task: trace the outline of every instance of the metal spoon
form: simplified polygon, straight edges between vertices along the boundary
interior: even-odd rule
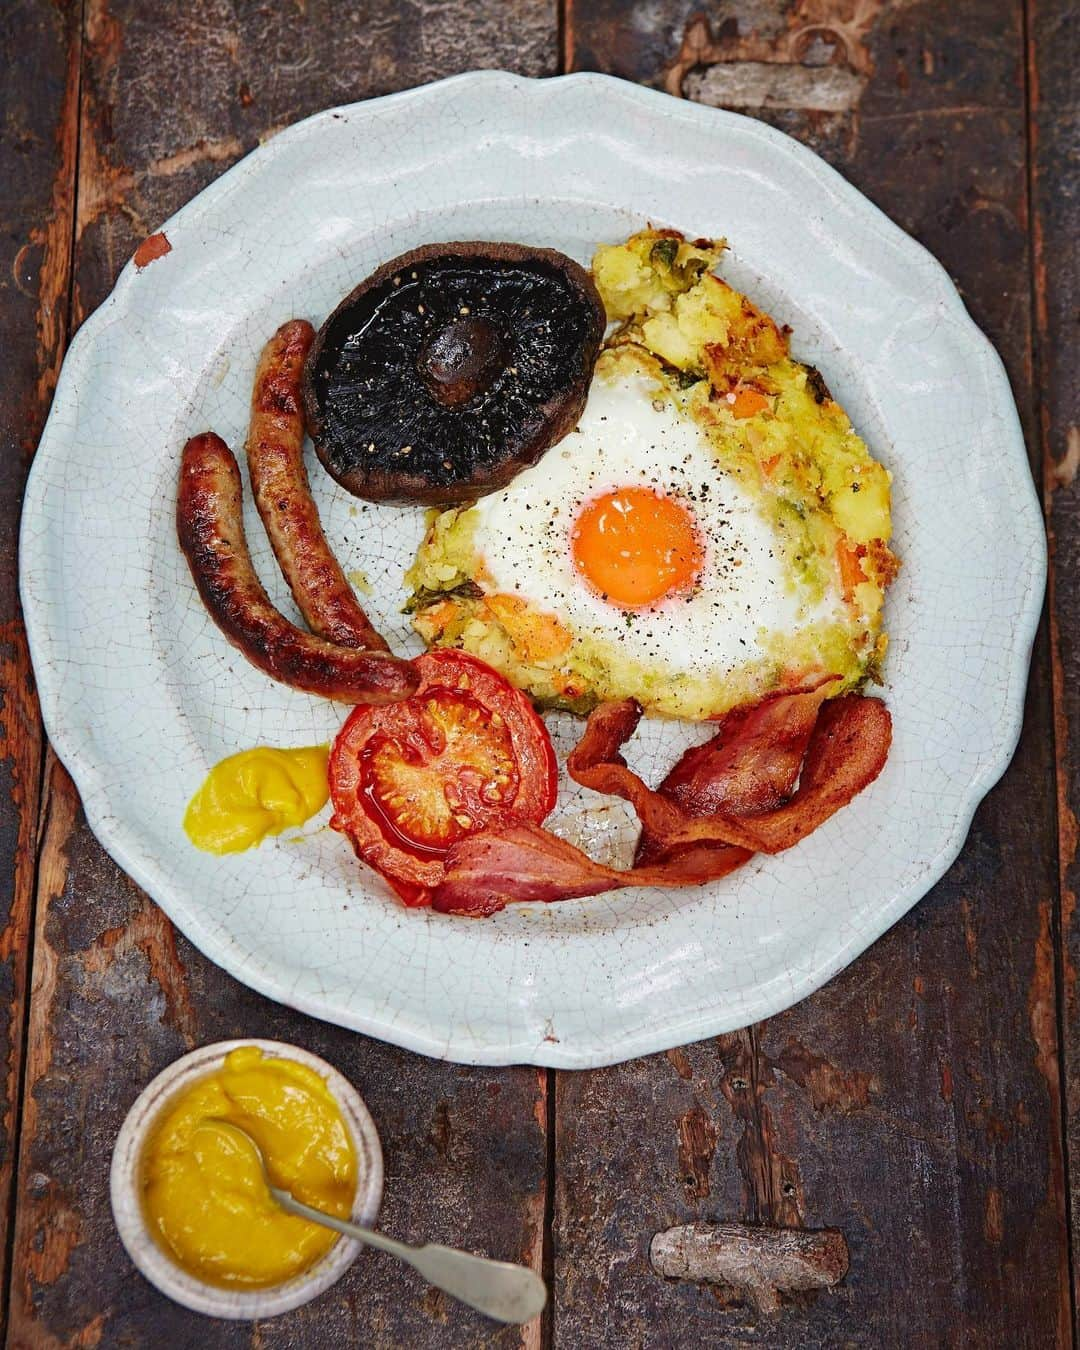
[[[260,1146],[246,1130],[230,1121],[215,1119],[213,1124],[243,1137],[256,1156],[271,1196],[286,1211],[331,1229],[395,1256],[413,1267],[431,1284],[497,1321],[509,1324],[524,1324],[539,1314],[545,1305],[547,1293],[545,1284],[535,1272],[523,1266],[489,1259],[437,1244],[416,1247],[391,1239],[380,1233],[337,1218],[296,1200],[291,1193],[272,1184]]]

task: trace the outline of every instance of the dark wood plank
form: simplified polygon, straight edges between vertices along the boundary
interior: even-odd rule
[[[42,6],[32,2],[7,4],[0,19],[0,44],[5,52],[20,54],[5,71],[0,124],[0,306],[6,357],[0,367],[0,656],[0,1061],[5,1066],[0,1093],[0,1290],[7,1287],[7,1262],[19,1093],[22,1074],[25,1006],[31,927],[39,789],[43,748],[35,694],[17,594],[17,545],[20,502],[31,456],[47,410],[66,340],[75,175],[79,52],[78,3]],[[0,1337],[7,1305],[0,1299]]]
[[[1080,266],[1077,259],[1078,197],[1080,190],[1080,26],[1075,9],[1063,0],[1039,0],[1028,4],[1029,76],[1036,344],[1036,391],[1051,558],[1049,593],[1052,675],[1056,738],[1062,947],[1063,1039],[1074,1271],[1080,1267],[1080,1010],[1077,999],[1076,971],[1080,958],[1080,932],[1074,921],[1080,874],[1078,813],[1080,809],[1080,418],[1080,386],[1077,381],[1077,319],[1080,314]]]
[[[1048,643],[1039,635],[1022,746],[1007,776],[980,809],[961,859],[920,906],[858,962],[806,1003],[751,1031],[600,1073],[558,1077],[556,1122],[558,1179],[553,1242],[561,1297],[555,1320],[556,1345],[695,1345],[767,1341],[771,1345],[1046,1345],[1071,1341],[1068,1251],[1065,1228],[1054,938],[1057,882]],[[622,0],[571,1],[564,30],[569,66],[601,69],[763,117],[812,145],[940,258],[1006,361],[1026,427],[1033,429],[1023,18],[1012,4],[967,0],[948,6],[758,0],[712,8],[712,28],[694,21],[701,6],[691,0],[659,0],[643,24]],[[695,1218],[841,1228],[851,1251],[851,1272],[835,1294],[796,1300],[774,1322],[694,1284],[664,1283],[648,1268],[648,1244],[653,1232]]]
[[[469,5],[463,0],[425,0],[409,6],[380,6],[372,0],[292,0],[270,5],[233,5],[214,0],[165,7],[150,0],[86,0],[89,61],[86,66],[79,208],[78,294],[84,313],[98,304],[138,242],[228,165],[279,129],[323,108],[378,95],[475,68],[507,68],[530,76],[554,73],[557,57],[555,0],[493,0]]]
[[[25,1120],[20,1153],[10,1344],[20,1347],[51,1345],[499,1346],[538,1346],[541,1326],[502,1330],[435,1294],[406,1269],[371,1252],[317,1304],[260,1326],[214,1323],[173,1306],[138,1277],[119,1246],[108,1204],[107,1177],[111,1144],[127,1106],[150,1076],[192,1045],[241,1034],[298,1041],[336,1064],[363,1092],[381,1129],[386,1158],[385,1227],[406,1239],[432,1238],[541,1266],[546,1182],[546,1076],[529,1069],[490,1072],[437,1064],[316,1022],[265,1001],[225,976],[175,933],[160,911],[108,860],[85,826],[71,782],[56,760],[49,760],[42,820]],[[512,4],[425,3],[402,10],[345,0],[235,7],[212,0],[166,7],[147,0],[87,0],[75,285],[79,317],[101,302],[121,264],[162,219],[265,133],[327,104],[359,98],[474,66],[506,65],[531,75],[549,72],[556,60],[556,18],[549,0],[517,0]]]

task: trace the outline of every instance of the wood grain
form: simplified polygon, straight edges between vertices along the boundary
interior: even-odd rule
[[[6,1287],[24,1031],[43,741],[17,591],[17,549],[20,502],[32,453],[44,420],[66,342],[74,191],[79,58],[78,4],[43,6],[31,2],[7,4],[0,20],[4,50],[23,54],[5,70],[0,147],[2,196],[0,240],[0,309],[3,319],[5,357],[0,366],[0,421],[3,437],[0,459],[0,1064],[0,1290]],[[0,1298],[0,1337],[7,1303]]]
[[[438,1064],[318,1023],[252,994],[209,963],[175,932],[163,914],[110,862],[86,828],[72,783],[51,757],[46,770],[38,875],[33,980],[11,1298],[11,1346],[332,1346],[537,1346],[542,1328],[500,1329],[427,1289],[411,1271],[366,1251],[352,1272],[316,1304],[262,1326],[210,1323],[169,1303],[143,1281],[120,1250],[106,1195],[109,1154],[123,1114],[150,1076],[194,1044],[245,1034],[298,1041],[336,1064],[363,1093],[380,1127],[388,1167],[382,1223],[398,1237],[450,1242],[508,1259],[542,1263],[547,1166],[547,1076],[528,1069],[492,1072]],[[123,263],[167,215],[263,137],[322,106],[376,94],[474,66],[506,65],[531,75],[552,71],[556,58],[556,14],[547,0],[520,0],[496,6],[422,0],[406,10],[323,0],[255,7],[208,0],[178,6],[86,0],[81,90],[74,293],[77,320],[101,303]]]
[[[77,285],[82,314],[106,296],[118,271],[142,239],[236,159],[285,126],[326,107],[368,98],[477,67],[504,67],[529,75],[553,74],[557,58],[555,0],[518,0],[469,4],[462,0],[417,0],[404,7],[367,0],[286,0],[274,5],[235,5],[226,0],[164,5],[147,0],[86,0],[87,57],[82,105]]]
[[[556,1343],[600,1347],[615,1330],[627,1343],[664,1346],[766,1339],[770,1345],[1045,1345],[1071,1342],[1055,976],[1056,835],[1048,646],[1044,632],[1037,641],[1024,738],[1012,768],[978,813],[961,859],[912,914],[817,996],[759,1028],[619,1069],[558,1080],[555,1262],[563,1290],[555,1315]],[[621,0],[571,4],[564,29],[570,66],[601,69],[763,117],[812,145],[940,258],[1006,362],[1027,431],[1034,429],[1023,16],[1007,3],[903,4],[817,0],[713,6],[658,0],[645,23]],[[648,1271],[647,1250],[653,1232],[698,1218],[841,1229],[851,1249],[851,1271],[834,1295],[796,1296],[773,1322],[707,1286],[662,1281]]]
[[[1034,287],[1036,408],[1051,559],[1049,594],[1052,691],[1055,724],[1060,898],[1058,949],[1066,1097],[1074,1272],[1080,1265],[1080,1007],[1077,1000],[1076,972],[1080,954],[1080,930],[1074,920],[1080,880],[1080,826],[1080,526],[1080,385],[1077,380],[1077,321],[1080,316],[1080,267],[1077,256],[1078,198],[1080,191],[1080,31],[1074,6],[1031,0],[1027,8]]]

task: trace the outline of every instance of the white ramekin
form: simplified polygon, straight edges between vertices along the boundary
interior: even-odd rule
[[[317,1071],[325,1080],[349,1128],[357,1154],[357,1190],[352,1215],[354,1221],[370,1227],[379,1211],[383,1184],[383,1164],[378,1132],[362,1098],[342,1075],[322,1059],[294,1045],[267,1040],[243,1039],[206,1045],[176,1060],[149,1083],[133,1104],[121,1128],[113,1152],[110,1177],[110,1194],[114,1218],[124,1247],[140,1272],[164,1294],[190,1309],[216,1317],[236,1319],[260,1319],[280,1314],[306,1303],[332,1285],[352,1263],[363,1244],[342,1236],[312,1267],[280,1285],[251,1290],[221,1288],[204,1282],[182,1269],[155,1240],[146,1224],[141,1199],[141,1157],[147,1134],[162,1108],[180,1091],[221,1066],[227,1053],[242,1046],[256,1046],[268,1055],[296,1061]]]

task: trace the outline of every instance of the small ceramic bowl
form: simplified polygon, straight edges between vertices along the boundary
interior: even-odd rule
[[[324,1078],[349,1127],[357,1154],[358,1182],[352,1217],[355,1222],[370,1227],[379,1211],[383,1184],[383,1160],[377,1129],[360,1095],[337,1070],[320,1058],[296,1046],[268,1040],[248,1039],[215,1043],[196,1050],[175,1061],[150,1082],[133,1104],[120,1130],[113,1153],[110,1178],[111,1205],[122,1243],[138,1270],[163,1293],[190,1309],[220,1318],[261,1319],[289,1311],[311,1300],[338,1280],[358,1254],[363,1244],[342,1236],[312,1267],[280,1285],[251,1290],[222,1288],[205,1283],[179,1267],[155,1239],[146,1224],[141,1199],[141,1158],[146,1137],[160,1111],[178,1092],[220,1067],[229,1051],[242,1046],[256,1046],[268,1055],[292,1060],[311,1067]]]

